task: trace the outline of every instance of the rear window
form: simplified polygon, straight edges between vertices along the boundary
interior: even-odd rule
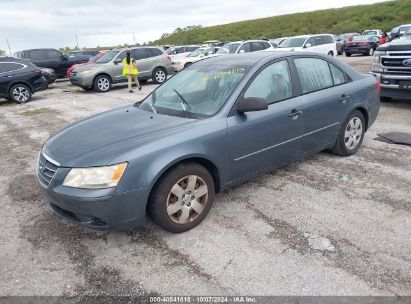
[[[364,31],[363,35],[378,35],[378,32],[376,31]]]
[[[150,54],[151,52],[152,57],[160,56],[164,54],[163,53],[161,50],[154,48],[150,49],[149,48]]]
[[[294,59],[301,82],[303,94],[308,93],[334,86],[333,85],[333,80],[329,66],[327,61],[321,59],[313,58],[300,58]]]
[[[21,70],[27,67],[27,65],[21,63],[7,62],[0,62],[0,73],[4,73]]]
[[[338,85],[343,84],[347,82],[347,79],[344,73],[338,68],[334,65],[333,64],[329,64],[331,71],[333,79],[334,85]]]

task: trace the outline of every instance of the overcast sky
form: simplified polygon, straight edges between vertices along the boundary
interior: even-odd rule
[[[7,50],[6,38],[9,40],[12,52],[24,49],[46,47],[57,48],[67,46],[74,47],[76,43],[75,35],[77,34],[80,47],[108,46],[134,42],[133,31],[136,41],[141,43],[159,38],[162,33],[172,31],[178,27],[184,27],[188,25],[214,25],[249,19],[299,12],[361,4],[380,2],[385,0],[338,0],[324,1],[292,0],[181,0],[162,1],[142,0],[0,0],[0,49]]]

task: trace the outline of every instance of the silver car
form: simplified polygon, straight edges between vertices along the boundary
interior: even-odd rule
[[[168,75],[174,72],[171,59],[163,49],[158,47],[140,47],[128,49],[116,49],[109,51],[94,64],[89,64],[76,68],[72,73],[70,79],[71,83],[86,90],[93,89],[98,92],[109,92],[113,84],[126,82],[127,78],[123,76],[123,68],[122,61],[126,56],[127,50],[132,51],[132,56],[136,61],[137,67],[139,71],[138,77],[140,82],[144,82],[150,79],[155,83],[160,84],[166,80]]]

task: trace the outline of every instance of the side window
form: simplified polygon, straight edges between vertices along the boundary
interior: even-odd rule
[[[60,53],[57,51],[53,50],[49,50],[48,53],[48,54],[47,58],[54,59],[59,59],[61,57],[61,53]]]
[[[185,47],[182,47],[180,48],[175,51],[177,55],[178,54],[185,53],[186,52]]]
[[[270,104],[289,98],[293,96],[292,89],[292,83],[287,60],[284,60],[279,62],[274,63],[267,67],[261,72],[256,77],[248,88],[244,95],[245,98],[250,97],[256,97],[263,98],[267,100],[268,104]]]
[[[145,49],[143,48],[139,48],[141,49],[134,49],[133,52],[133,56],[135,60],[140,60],[145,59],[151,57],[151,53],[150,53]]]
[[[327,44],[335,43],[334,42],[334,41],[332,37],[327,35],[328,36],[324,36],[325,42]]]
[[[314,37],[315,45],[317,46],[325,44],[324,36],[316,36],[318,37]]]
[[[164,54],[163,53],[161,50],[154,48],[149,49],[150,52],[152,57],[160,56]]]
[[[3,73],[7,72],[6,68],[5,67],[5,63],[0,62],[0,74]]]
[[[307,44],[311,44],[311,46],[315,46],[316,44],[315,45],[316,42],[313,37],[312,37],[308,39],[306,43]]]
[[[303,93],[307,93],[319,90],[333,86],[333,81],[328,63],[322,59],[312,58],[299,58],[294,60],[297,68],[297,69],[301,82]]]
[[[47,59],[48,57],[48,52],[44,50],[32,50],[34,51],[30,51],[29,54],[30,59],[35,60],[40,60]]]
[[[186,52],[191,52],[197,49],[197,47],[186,47]]]
[[[244,51],[246,53],[251,52],[251,43],[244,43],[241,47],[239,51],[240,53],[240,51]]]
[[[0,68],[0,73],[4,73],[11,72],[23,69],[26,66],[24,65],[19,63],[7,62],[5,63],[1,63],[0,66],[3,66],[1,67]]]
[[[345,75],[341,70],[334,65],[333,64],[329,64],[331,71],[334,83],[334,85],[338,85],[343,84],[347,82]]]
[[[116,59],[120,59],[122,61],[125,57],[126,59],[126,51],[124,51],[120,53],[116,58]]]
[[[271,47],[271,44],[267,42],[263,42],[259,43],[261,44],[261,49],[263,50],[267,49]]]

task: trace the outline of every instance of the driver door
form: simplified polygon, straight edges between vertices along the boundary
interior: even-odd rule
[[[287,59],[270,64],[263,68],[249,84],[243,96],[244,98],[251,97],[264,98],[268,103],[268,110],[234,115],[228,118],[228,141],[230,152],[230,177],[233,182],[250,174],[269,168],[278,167],[295,159],[299,153],[303,131],[303,117],[299,110],[301,106],[301,97],[294,97],[292,79]]]

